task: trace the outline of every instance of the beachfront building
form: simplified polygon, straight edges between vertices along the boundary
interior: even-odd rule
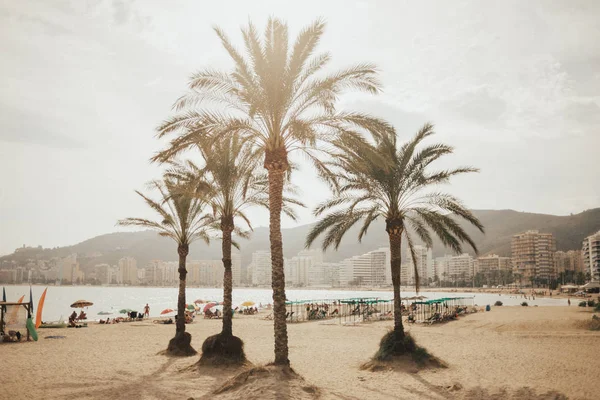
[[[583,258],[583,254],[582,250],[571,250],[566,252],[562,251],[556,251],[554,255],[554,271],[556,275],[563,273],[567,271],[580,272],[588,272],[584,271]]]
[[[95,278],[99,284],[106,285],[110,284],[112,282],[110,282],[112,271],[110,265],[106,264],[99,264],[95,266],[94,267],[94,272]]]
[[[241,258],[241,254],[237,252],[232,252],[231,256],[232,262],[232,280],[233,286],[239,286],[242,282]]]
[[[77,260],[77,254],[72,254],[62,259],[61,259],[58,265],[58,278],[59,284],[71,284],[76,283],[83,282],[84,277],[84,273],[79,269],[79,264]]]
[[[310,278],[310,271],[312,267],[318,263],[323,263],[323,256],[321,251],[313,250],[304,250],[299,252],[296,256],[286,261],[285,266],[287,270],[286,281],[290,281],[293,286],[308,286]]]
[[[262,250],[261,251],[257,251],[252,254],[252,265],[251,276],[253,285],[270,286],[271,284],[271,252]]]
[[[377,287],[385,284],[386,252],[380,250],[376,250],[362,255],[356,256],[343,260],[340,271],[340,286],[360,286]]]
[[[530,230],[523,233],[513,235],[511,245],[512,260],[514,273],[519,275],[524,281],[537,281],[548,282],[555,277],[554,268],[554,254],[556,250],[555,239],[551,233],[541,233],[536,230]]]
[[[152,286],[162,286],[164,278],[164,269],[165,271],[164,264],[159,260],[153,260],[145,267],[144,280],[144,284]]]
[[[484,281],[488,284],[491,282],[493,284],[497,284],[501,279],[502,274],[512,270],[512,265],[510,257],[504,257],[494,254],[489,255],[480,257],[475,260],[474,266],[475,274],[480,274]]]
[[[467,253],[462,254],[457,256],[453,256],[449,258],[448,263],[448,270],[447,275],[449,280],[453,282],[463,281],[462,282],[473,280],[474,272],[474,260],[472,256]]]
[[[584,267],[585,271],[590,273],[592,281],[600,281],[600,230],[598,232],[585,238],[583,242],[583,246],[582,250],[583,254],[583,259]]]
[[[120,274],[121,282],[128,285],[137,285],[138,283],[137,263],[135,258],[131,257],[123,257],[118,262],[118,266]]]
[[[413,246],[415,254],[417,273],[418,273],[421,286],[427,286],[429,278],[431,278],[433,282],[434,265],[432,253],[432,249],[421,245]],[[415,285],[415,269],[412,255],[409,249],[407,247],[401,267],[401,285]]]
[[[442,257],[438,257],[434,260],[433,265],[433,269],[434,281],[436,276],[439,281],[448,281],[448,268],[449,262],[452,256],[450,255],[445,255]]]
[[[319,286],[336,287],[340,286],[340,271],[342,267],[342,263],[332,263],[320,262],[313,265],[312,264],[309,270],[308,282],[308,286]]]

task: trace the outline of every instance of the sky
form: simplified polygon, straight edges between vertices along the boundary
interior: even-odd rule
[[[166,144],[155,138],[157,124],[172,114],[171,104],[185,91],[190,74],[205,67],[228,70],[232,64],[212,29],[218,25],[241,48],[240,28],[250,20],[262,28],[270,15],[286,20],[293,35],[320,16],[328,25],[318,50],[332,54],[331,71],[365,61],[377,64],[384,89],[381,95],[349,94],[340,98],[340,108],[368,112],[393,122],[402,141],[408,139],[428,120],[436,125],[436,140],[450,144],[457,150],[439,166],[471,165],[480,168],[480,173],[457,177],[447,189],[474,209],[503,209],[563,215],[600,206],[600,169],[598,154],[600,139],[600,1],[420,1],[232,1],[210,2],[193,1],[49,0],[0,0],[0,254],[7,254],[23,244],[48,247],[71,245],[101,234],[117,231],[116,220],[131,216],[152,217],[134,191],[160,175],[161,167],[149,163],[149,158]],[[308,208],[300,211],[300,222],[283,219],[284,228],[315,221],[310,209],[330,195],[309,167],[304,165],[294,179]],[[269,217],[265,211],[252,211],[253,226],[267,226]]]

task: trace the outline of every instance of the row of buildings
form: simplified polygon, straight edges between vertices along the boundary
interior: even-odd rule
[[[600,280],[600,231],[585,238],[581,250],[557,251],[553,234],[532,230],[512,236],[510,258],[492,254],[475,258],[468,254],[433,258],[432,249],[420,245],[414,246],[414,254],[406,250],[402,256],[401,281],[403,285],[413,285],[415,281],[415,266],[422,285],[445,285],[458,282],[489,283],[496,284],[507,279],[514,281],[548,283],[569,272],[571,279],[577,272],[595,281]],[[85,273],[81,270],[76,253],[48,264],[39,260],[36,264],[0,270],[0,283],[17,283],[42,281],[60,284],[74,284],[83,283],[130,285],[171,286],[177,285],[179,279],[178,263],[155,260],[140,268],[133,257],[122,257],[116,265],[98,264]],[[321,251],[311,250],[300,251],[296,256],[284,260],[286,284],[298,287],[339,287],[358,286],[375,287],[391,285],[390,256],[389,248],[384,247],[364,254],[351,257],[337,263],[325,262]],[[252,260],[243,272],[240,253],[232,253],[233,285],[267,286],[271,284],[271,257],[269,251],[257,251],[252,254]],[[187,262],[187,284],[193,286],[223,286],[223,266],[221,260],[192,260]]]

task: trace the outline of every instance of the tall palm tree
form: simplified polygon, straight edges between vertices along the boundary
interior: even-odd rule
[[[306,240],[306,247],[310,246],[321,233],[325,235],[322,244],[324,250],[332,246],[337,248],[346,232],[359,221],[364,220],[358,236],[359,242],[374,221],[380,218],[385,220],[385,229],[388,234],[391,257],[391,273],[394,291],[394,315],[393,354],[404,353],[404,332],[401,315],[400,279],[402,238],[406,238],[412,256],[417,292],[419,288],[419,279],[414,248],[414,240],[409,228],[428,246],[432,246],[431,230],[448,247],[458,253],[462,252],[462,243],[466,242],[477,252],[476,245],[453,217],[459,217],[474,225],[483,232],[483,227],[476,217],[454,196],[429,189],[446,182],[453,176],[476,171],[468,166],[448,170],[430,171],[430,165],[444,155],[452,153],[453,149],[445,144],[428,145],[417,152],[417,148],[423,140],[434,134],[433,125],[427,124],[408,142],[399,146],[395,133],[374,131],[368,140],[359,135],[348,135],[335,141],[332,160],[328,163],[332,173],[338,172],[339,189],[331,200],[324,202],[315,209],[316,217],[328,212],[310,231]]]
[[[223,46],[233,61],[235,67],[227,73],[207,68],[193,75],[189,85],[190,91],[176,102],[175,109],[180,112],[159,126],[159,138],[175,132],[180,134],[171,141],[171,147],[154,157],[155,161],[164,162],[170,160],[178,153],[202,141],[211,140],[218,136],[238,134],[248,139],[264,156],[263,166],[267,170],[269,187],[270,239],[272,266],[272,283],[274,307],[275,365],[289,365],[285,301],[285,285],[281,228],[281,215],[283,204],[284,177],[290,166],[289,153],[297,149],[306,155],[323,178],[330,176],[316,149],[322,148],[319,143],[330,141],[351,127],[367,129],[387,129],[387,124],[363,114],[337,111],[335,106],[339,95],[346,90],[358,90],[374,93],[381,91],[374,65],[361,64],[327,75],[321,73],[330,60],[329,53],[313,54],[326,26],[320,19],[300,32],[293,45],[289,46],[288,24],[271,17],[267,23],[263,40],[252,23],[242,30],[245,54],[235,48],[222,30],[214,28]]]
[[[168,174],[189,183],[191,188],[211,188],[203,195],[212,211],[209,222],[222,234],[222,259],[224,267],[224,292],[223,323],[221,333],[207,338],[203,345],[201,362],[212,363],[243,363],[245,359],[243,348],[243,342],[232,334],[232,261],[231,254],[234,243],[231,238],[234,233],[239,237],[246,238],[247,234],[234,221],[239,220],[250,230],[252,230],[251,222],[246,213],[248,207],[257,206],[268,207],[268,182],[266,176],[254,173],[260,159],[249,143],[238,136],[228,136],[211,143],[200,143],[197,147],[202,155],[203,165],[199,166],[190,161],[183,163],[174,163],[174,167]],[[298,201],[284,195],[283,211],[295,221],[296,216],[290,204],[303,205]],[[285,189],[292,190],[289,184]]]
[[[180,182],[167,178],[162,181],[152,181],[149,186],[160,193],[161,198],[157,201],[150,198],[140,192],[136,191],[144,200],[148,206],[158,214],[159,222],[142,218],[129,218],[119,221],[118,224],[124,226],[138,226],[153,229],[161,236],[170,238],[176,242],[179,259],[179,286],[177,311],[176,332],[175,337],[170,340],[167,350],[168,354],[179,356],[189,356],[197,353],[191,345],[191,335],[185,331],[185,315],[186,297],[185,293],[187,272],[186,267],[186,259],[189,252],[189,245],[197,239],[201,239],[208,243],[207,225],[209,221],[202,213],[204,205],[203,199],[199,195],[193,196],[188,195],[190,188]]]

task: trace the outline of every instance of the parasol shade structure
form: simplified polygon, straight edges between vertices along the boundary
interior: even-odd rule
[[[92,306],[93,304],[92,302],[84,300],[79,300],[75,302],[69,307],[74,308],[82,308]]]
[[[213,307],[217,305],[217,303],[213,302],[206,304],[203,309],[204,314],[205,313]]]
[[[161,312],[160,314],[162,315],[174,312],[174,310],[169,308],[166,309],[162,311]]]
[[[97,315],[108,315],[112,314],[111,312],[101,311],[100,313],[99,311]]]
[[[214,305],[214,306],[210,308],[210,311],[214,313],[215,312],[218,310],[221,312],[223,312],[223,305]]]
[[[132,312],[134,310],[130,309],[121,309],[119,312],[119,313],[124,314],[128,314]]]
[[[202,304],[209,303],[210,301],[202,299],[197,299],[193,302],[196,304]]]
[[[186,310],[189,311],[194,311],[196,310],[196,306],[193,304],[187,304],[186,306]]]
[[[250,301],[246,301],[240,304],[242,305],[240,306],[249,307],[253,306],[257,303]]]

